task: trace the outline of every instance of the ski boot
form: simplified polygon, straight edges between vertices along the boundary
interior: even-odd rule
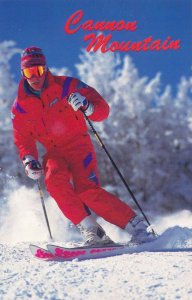
[[[99,246],[97,245],[103,246],[107,246],[114,245],[114,243],[106,234],[102,227],[90,216],[87,217],[77,225],[85,241],[85,245],[88,246]]]
[[[147,231],[148,227],[144,222],[144,220],[138,216],[135,216],[127,225],[125,228],[125,229],[128,233],[132,235],[132,237],[130,241],[131,244],[141,244],[150,242],[154,241],[156,237],[155,236],[152,232],[149,232]]]

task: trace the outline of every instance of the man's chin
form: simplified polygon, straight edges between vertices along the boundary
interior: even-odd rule
[[[35,91],[40,91],[43,87],[45,79],[45,76],[42,77],[38,79],[39,78],[32,78],[27,80],[29,85],[33,88],[31,89],[37,90]]]
[[[33,89],[38,91],[41,90],[42,86],[42,84],[40,83],[32,83],[30,84]]]

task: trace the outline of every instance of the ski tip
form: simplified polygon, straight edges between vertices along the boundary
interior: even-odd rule
[[[38,259],[45,260],[50,260],[54,258],[54,256],[51,252],[46,249],[43,248],[36,245],[31,244],[30,243],[29,248],[33,256]]]

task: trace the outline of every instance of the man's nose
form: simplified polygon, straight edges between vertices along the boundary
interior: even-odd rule
[[[34,74],[35,75],[32,75],[30,79],[40,79],[40,77],[39,76]]]

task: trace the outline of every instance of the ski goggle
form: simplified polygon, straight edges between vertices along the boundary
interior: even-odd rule
[[[23,74],[24,77],[28,79],[29,79],[35,76],[35,77],[39,77],[43,76],[43,75],[46,71],[47,70],[46,66],[37,65],[39,66],[34,66],[26,68],[22,70]]]

